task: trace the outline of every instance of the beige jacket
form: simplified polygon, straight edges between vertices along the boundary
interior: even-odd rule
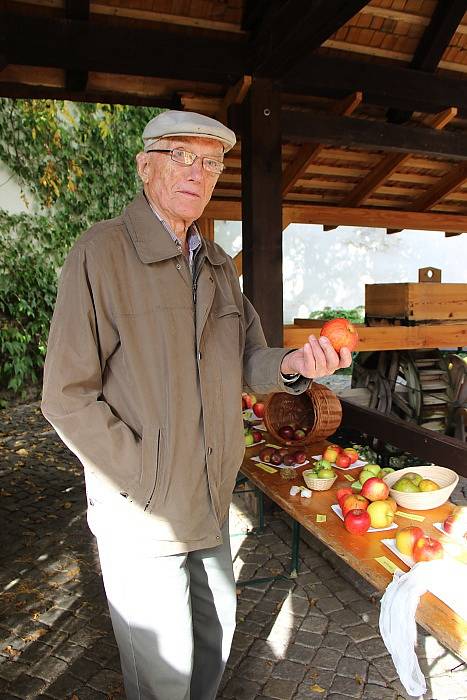
[[[257,313],[241,292],[233,262],[217,244],[203,240],[192,278],[186,259],[150,209],[143,195],[139,195],[117,219],[100,222],[80,237],[72,249],[63,268],[48,343],[42,403],[43,413],[84,466],[89,506],[100,509],[104,517],[119,516],[115,538],[130,527],[157,542],[157,551],[165,555],[217,545],[220,540],[220,529],[227,516],[232,492],[244,452],[241,394],[243,384],[259,394],[279,390],[300,393],[308,387],[307,379],[285,387],[280,376],[280,363],[287,350],[267,348]]]

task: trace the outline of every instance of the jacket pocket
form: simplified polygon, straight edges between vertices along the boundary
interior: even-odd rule
[[[148,484],[144,491],[145,495],[144,507],[144,511],[149,509],[154,499],[156,498],[160,482],[161,468],[161,449],[162,437],[161,430],[159,429],[151,434],[145,438],[143,435],[143,454],[142,475],[143,485]]]
[[[233,304],[229,304],[218,309],[216,314],[218,318],[222,318],[226,316],[238,317],[240,316],[240,312],[237,306]]]

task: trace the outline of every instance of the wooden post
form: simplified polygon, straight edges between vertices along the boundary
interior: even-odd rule
[[[208,240],[214,240],[214,219],[209,217],[201,217],[197,222],[197,224],[203,237]]]
[[[268,344],[281,347],[283,343],[282,236],[281,186],[282,182],[281,153],[281,135],[280,92],[271,80],[264,78],[255,79],[244,102],[241,146],[242,150],[243,271],[244,291],[259,313]]]

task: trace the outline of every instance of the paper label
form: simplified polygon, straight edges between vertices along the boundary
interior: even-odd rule
[[[384,556],[380,556],[382,557],[376,557],[375,560],[383,566],[388,572],[392,574],[397,571],[402,571],[397,565],[388,558]]]
[[[421,522],[425,520],[425,516],[423,516],[411,513],[406,513],[398,511],[397,512],[396,510],[395,515],[412,520]]]
[[[255,462],[256,466],[260,468],[266,472],[272,474],[272,473],[276,473],[278,470],[270,466],[259,462]]]
[[[283,449],[279,446],[274,444],[268,443],[266,443],[266,447],[271,447],[277,449]]]
[[[327,521],[327,516],[324,514],[316,514],[316,522],[318,523],[322,523]]]
[[[355,479],[352,475],[348,474],[343,474],[343,477],[350,482],[354,482],[355,480]]]

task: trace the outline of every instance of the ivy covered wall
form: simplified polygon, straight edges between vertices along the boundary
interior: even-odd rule
[[[77,103],[47,100],[22,100],[0,99],[0,159],[13,174],[18,183],[34,196],[34,204],[24,213],[12,214],[0,209],[0,389],[19,391],[29,383],[39,380],[45,354],[47,335],[55,299],[58,274],[67,252],[77,237],[93,223],[118,215],[139,188],[135,167],[135,155],[142,148],[141,135],[147,121],[157,114],[156,109],[116,105]]]

